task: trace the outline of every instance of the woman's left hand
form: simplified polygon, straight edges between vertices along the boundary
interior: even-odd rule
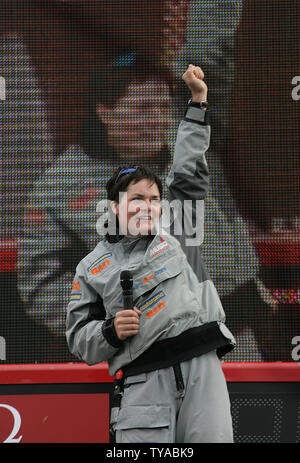
[[[207,96],[208,90],[207,86],[204,81],[204,73],[200,67],[190,64],[188,68],[182,76],[182,78],[191,91],[192,93],[192,97],[193,101],[207,101]]]

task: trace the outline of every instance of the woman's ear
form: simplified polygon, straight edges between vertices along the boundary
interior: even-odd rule
[[[117,201],[114,200],[110,202],[110,206],[113,213],[118,217],[119,213],[119,203],[118,205]]]

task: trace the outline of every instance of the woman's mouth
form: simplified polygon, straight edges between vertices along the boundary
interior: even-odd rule
[[[136,218],[139,220],[142,221],[147,221],[152,220],[151,216],[140,216]]]

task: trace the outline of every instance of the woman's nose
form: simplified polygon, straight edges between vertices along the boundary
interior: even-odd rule
[[[149,199],[145,199],[143,202],[142,210],[143,209],[149,211],[151,210],[152,206],[152,201]]]
[[[148,211],[149,210],[151,209],[151,201],[147,199],[145,199],[144,202],[143,207],[144,205],[144,209]]]

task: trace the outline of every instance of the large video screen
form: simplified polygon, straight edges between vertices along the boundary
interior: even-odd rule
[[[222,359],[229,362],[290,362],[299,360],[300,326],[299,254],[300,246],[299,210],[300,84],[299,54],[300,16],[298,0],[137,0],[133,2],[98,0],[2,1],[0,5],[0,129],[1,160],[0,313],[0,363],[75,362],[79,360],[69,353],[65,337],[65,322],[76,266],[102,239],[96,226],[101,212],[97,206],[106,196],[105,184],[119,165],[147,164],[160,175],[167,198],[166,177],[171,165],[177,129],[191,96],[182,78],[189,64],[201,67],[207,85],[211,138],[206,157],[210,174],[209,192],[205,200],[204,238],[202,252],[210,277],[214,283],[226,314],[226,324],[236,338],[237,347]]]

